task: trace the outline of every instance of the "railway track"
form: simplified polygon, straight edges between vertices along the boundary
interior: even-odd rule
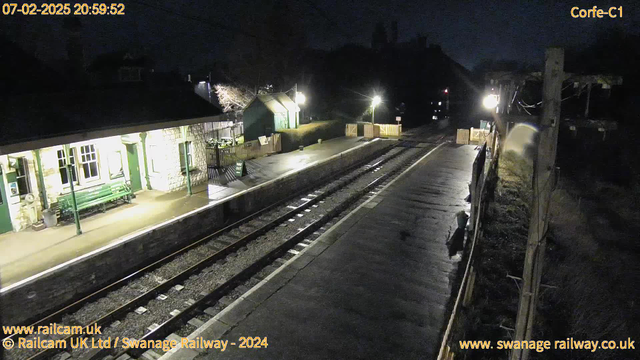
[[[412,148],[405,142],[360,168],[352,171],[297,200],[266,209],[220,230],[157,262],[122,279],[52,315],[38,321],[33,325],[47,325],[54,320],[58,324],[69,326],[83,326],[88,329],[99,325],[104,331],[94,339],[122,337],[144,340],[163,339],[177,331],[185,336],[196,325],[203,322],[258,282],[285,257],[294,255],[308,244],[318,232],[341,212],[348,208],[431,148]],[[125,349],[71,349],[71,340],[81,338],[80,334],[61,337],[49,337],[49,339],[63,339],[68,347],[30,351],[19,349],[6,353],[8,359],[33,359],[58,358],[96,359],[119,356],[125,353]],[[129,356],[139,357],[142,353],[136,349],[128,349]]]

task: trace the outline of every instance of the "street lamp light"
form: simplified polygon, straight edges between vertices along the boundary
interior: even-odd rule
[[[371,105],[372,109],[372,124],[374,124],[375,110],[376,106],[380,104],[381,102],[382,101],[380,96],[377,95],[373,97]]]
[[[487,109],[495,109],[498,105],[499,101],[498,100],[498,95],[492,94],[486,96],[483,100],[483,106]]]
[[[448,114],[449,108],[449,87],[445,88],[443,92],[446,94],[446,107],[447,115],[450,115]]]
[[[305,103],[306,99],[306,96],[301,92],[297,92],[295,96],[295,102],[300,105]]]

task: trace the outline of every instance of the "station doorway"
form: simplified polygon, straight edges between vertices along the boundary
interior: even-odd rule
[[[0,169],[0,234],[13,230],[7,199],[7,194],[5,190],[4,183],[2,179],[2,172]]]
[[[127,151],[127,158],[130,176],[131,189],[133,193],[142,190],[142,185],[140,173],[138,153],[137,148],[137,144],[125,144]]]

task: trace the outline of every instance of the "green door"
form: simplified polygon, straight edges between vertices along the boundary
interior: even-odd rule
[[[136,144],[126,144],[127,152],[128,165],[129,169],[131,186],[133,192],[142,190],[141,178],[140,173],[138,156]]]
[[[0,169],[0,234],[13,230],[7,200],[6,192],[4,186],[4,182],[2,179],[2,172]]]

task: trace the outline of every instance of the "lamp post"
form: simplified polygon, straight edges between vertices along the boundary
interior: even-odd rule
[[[70,163],[70,153],[71,149],[69,144],[65,144],[64,146],[67,178],[69,182],[74,217],[74,221],[76,226],[76,234],[81,235],[82,233],[77,205],[77,201],[74,186],[74,181],[73,176],[74,172],[73,165],[74,167],[76,161],[74,156],[74,164]]]
[[[381,103],[381,97],[377,95],[375,95],[372,100],[371,106],[372,108],[372,125],[375,124],[375,107]]]

